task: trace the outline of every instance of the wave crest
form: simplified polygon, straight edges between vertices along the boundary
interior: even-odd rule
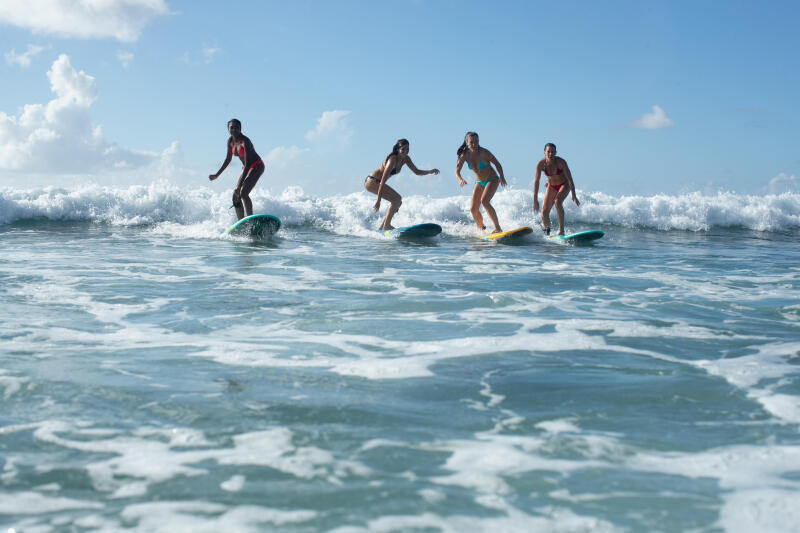
[[[94,185],[79,186],[72,189],[51,187],[24,189],[0,188],[0,224],[39,219],[94,222],[128,226],[151,225],[166,223],[185,225],[200,224],[226,226],[236,217],[231,207],[230,192],[218,193],[205,187],[185,188],[163,181],[146,185],[117,188]],[[601,226],[611,225],[662,230],[706,231],[713,228],[736,227],[759,231],[783,231],[800,227],[800,193],[745,195],[732,193],[637,196],[621,196],[579,191],[580,207],[575,206],[569,199],[565,202],[568,223]],[[379,215],[373,212],[374,196],[362,191],[345,195],[314,197],[298,187],[290,187],[277,194],[262,188],[251,194],[255,211],[273,214],[281,218],[285,226],[311,226],[338,232],[357,232],[376,227]],[[447,226],[456,224],[473,225],[468,211],[469,195],[465,192],[457,196],[438,198],[411,194],[403,199],[403,206],[395,219],[395,225],[435,222]],[[533,213],[531,191],[512,188],[498,192],[493,201],[503,227],[534,224],[539,218]],[[384,201],[381,215],[389,205]]]

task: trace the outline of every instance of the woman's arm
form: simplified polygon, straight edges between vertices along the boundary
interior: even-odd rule
[[[492,153],[488,149],[484,149],[487,155],[487,159],[489,163],[494,165],[497,171],[500,180],[500,184],[505,187],[507,183],[504,177],[503,170],[502,166]]]
[[[430,170],[426,170],[424,171],[417,168],[412,161],[410,157],[406,156],[405,164],[417,175],[439,174],[439,170],[435,168]]]
[[[533,190],[533,207],[535,213],[539,211],[538,197],[538,193],[540,180],[542,169],[542,161],[540,160],[536,165],[534,181]]]
[[[224,161],[220,169],[214,174],[209,175],[209,180],[212,181],[218,178],[221,173],[226,169],[230,162],[232,158],[231,149],[231,145],[232,137],[229,138],[226,144],[226,156]]]
[[[466,181],[462,178],[460,173],[466,160],[466,156],[464,155],[468,152],[462,152],[462,154],[458,156],[457,165],[456,164],[455,174],[458,180],[460,187],[466,185]]]
[[[572,199],[575,204],[579,206],[580,204],[577,198],[574,184],[570,169],[569,168],[566,161],[562,159],[564,166],[564,172],[565,176],[568,181],[570,188]]]

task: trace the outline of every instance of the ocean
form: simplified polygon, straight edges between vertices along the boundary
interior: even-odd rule
[[[568,231],[603,229],[605,237],[588,246],[572,246],[547,240],[538,229],[518,246],[481,241],[467,211],[468,194],[445,198],[407,195],[394,225],[438,222],[444,233],[427,241],[404,241],[378,235],[373,196],[364,192],[320,198],[293,187],[277,194],[257,187],[253,194],[255,212],[277,215],[284,225],[272,239],[256,242],[222,235],[235,218],[227,192],[157,183],[138,187],[0,188],[0,532],[123,531],[158,532],[363,531],[800,532],[800,194],[746,195],[734,193],[616,196],[579,190],[580,208],[566,202]],[[501,190],[493,201],[504,229],[534,224],[529,190]]]

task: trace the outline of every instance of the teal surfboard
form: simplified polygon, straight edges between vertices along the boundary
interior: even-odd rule
[[[432,223],[423,223],[410,226],[397,228],[390,230],[377,230],[381,235],[390,236],[398,238],[427,238],[434,237],[443,231],[440,225]]]
[[[240,220],[227,229],[226,233],[232,236],[260,239],[270,236],[277,232],[281,225],[280,221],[276,216],[265,214],[256,214],[244,218]]]
[[[502,243],[508,243],[517,241],[529,234],[533,231],[531,227],[521,227],[510,231],[491,233],[482,237],[484,240]]]
[[[550,239],[558,241],[563,241],[575,243],[589,242],[603,237],[605,232],[598,230],[589,230],[586,231],[563,235],[556,235],[550,236]]]

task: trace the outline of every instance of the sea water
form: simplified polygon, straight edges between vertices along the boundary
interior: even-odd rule
[[[588,246],[570,246],[547,240],[539,229],[519,246],[484,242],[468,216],[467,195],[444,198],[407,196],[394,224],[437,222],[445,231],[430,241],[404,241],[380,236],[367,192],[319,199],[298,189],[254,193],[255,211],[279,216],[284,226],[271,240],[257,242],[227,238],[222,231],[234,220],[228,194],[159,183],[132,188],[0,189],[0,531],[336,531],[560,531],[799,531],[800,522],[800,195],[747,196],[727,193],[622,198],[580,190],[581,207],[567,203],[567,230],[602,229],[606,237]],[[534,224],[529,191],[499,191],[494,202],[504,229]]]

